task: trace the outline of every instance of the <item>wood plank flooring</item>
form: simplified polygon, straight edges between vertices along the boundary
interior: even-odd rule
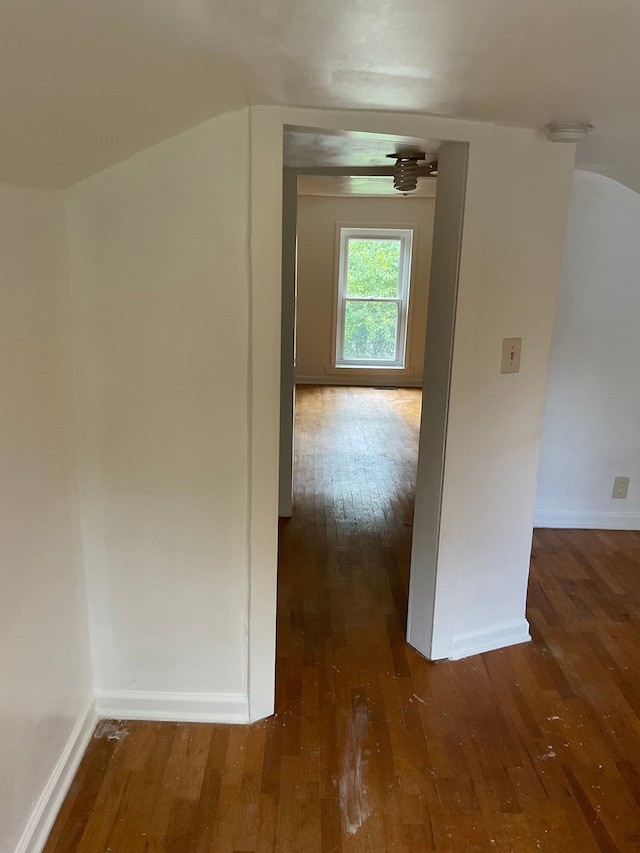
[[[278,611],[277,711],[274,717],[250,726],[132,722],[103,724],[90,744],[44,853],[379,853],[498,851],[502,853],[640,851],[640,532],[537,531],[534,538],[528,611],[534,642],[456,662],[428,663],[404,643],[420,393],[416,391],[302,387],[298,389],[295,518],[282,523]]]

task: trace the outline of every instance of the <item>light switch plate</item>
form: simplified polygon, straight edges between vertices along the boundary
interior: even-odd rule
[[[514,373],[519,372],[520,366],[520,361],[522,338],[505,338],[502,343],[501,374]]]

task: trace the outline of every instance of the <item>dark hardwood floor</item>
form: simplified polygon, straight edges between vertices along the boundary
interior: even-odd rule
[[[278,609],[277,712],[272,718],[249,726],[130,722],[99,725],[45,848],[46,853],[338,853],[499,851],[503,853],[640,851],[640,630],[640,532],[535,531],[528,611],[534,642],[455,662],[428,663],[404,643],[420,393],[416,391],[302,387],[298,391],[295,517],[282,525]]]

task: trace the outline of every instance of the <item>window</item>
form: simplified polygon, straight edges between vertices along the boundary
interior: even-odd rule
[[[336,331],[336,367],[386,367],[401,368],[405,366],[408,303],[411,265],[412,229],[354,228],[340,227],[340,234]]]

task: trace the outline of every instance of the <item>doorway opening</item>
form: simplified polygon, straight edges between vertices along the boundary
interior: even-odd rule
[[[436,355],[435,369],[431,364],[425,378],[429,397],[433,405],[433,422],[426,431],[424,423],[419,427],[419,401],[426,333],[427,297],[425,293],[423,309],[411,311],[411,301],[407,307],[406,323],[403,333],[406,337],[408,357],[405,361],[398,357],[397,336],[393,365],[376,365],[376,371],[371,370],[372,365],[346,365],[344,355],[344,332],[339,325],[347,310],[340,300],[349,298],[350,294],[340,287],[341,235],[358,228],[403,226],[413,217],[406,212],[394,222],[375,220],[372,210],[374,200],[370,196],[365,202],[365,213],[349,215],[336,213],[335,203],[328,200],[336,194],[317,190],[321,179],[352,183],[355,179],[352,173],[357,173],[357,180],[385,180],[390,190],[390,196],[394,194],[388,168],[371,166],[351,167],[347,164],[330,165],[335,154],[334,137],[340,136],[340,157],[344,154],[346,133],[333,132],[326,138],[318,131],[294,127],[289,134],[285,131],[285,165],[283,185],[283,237],[282,390],[281,423],[280,516],[294,518],[291,522],[281,522],[283,533],[281,553],[282,565],[291,567],[292,549],[298,554],[300,567],[303,554],[315,567],[315,581],[307,581],[318,592],[318,579],[326,570],[337,570],[342,582],[349,573],[343,560],[346,555],[358,564],[371,566],[372,554],[376,551],[379,565],[385,567],[388,586],[394,589],[395,637],[403,637],[407,613],[407,588],[409,581],[409,554],[412,544],[413,494],[407,494],[415,477],[415,461],[420,447],[420,455],[429,457],[423,465],[422,491],[429,496],[428,502],[422,501],[423,515],[435,516],[431,522],[429,540],[421,539],[419,555],[414,554],[411,572],[412,593],[409,597],[409,625],[413,622],[423,643],[420,648],[408,634],[409,642],[416,646],[422,654],[430,657],[433,636],[425,637],[425,613],[433,628],[433,619],[439,514],[439,498],[434,504],[432,497],[442,486],[442,470],[444,462],[444,439],[446,424],[449,376],[455,314],[455,292],[457,285],[457,263],[459,256],[467,147],[463,144],[464,154],[449,171],[459,173],[458,190],[458,227],[448,228],[448,238],[440,240],[440,268],[446,255],[445,271],[439,270],[441,281],[436,288],[436,295],[429,295],[429,314],[433,313],[435,321],[442,320],[436,342],[431,347],[432,355]],[[377,450],[374,437],[368,436],[364,427],[376,421],[384,397],[389,398],[389,393],[378,390],[373,390],[372,386],[398,388],[398,397],[406,397],[399,406],[418,413],[413,425],[395,429],[400,434],[406,428],[404,450],[407,461],[413,457],[413,476],[404,476],[407,489],[399,501],[397,491],[394,498],[375,490],[374,507],[369,499],[362,500],[362,486],[380,470],[386,455],[390,457],[390,435],[386,434]],[[287,626],[305,623],[305,636],[331,640],[328,625],[336,626],[336,617],[319,606],[318,597],[297,592],[285,580],[287,568],[279,580],[279,614],[287,619]],[[327,208],[333,205],[331,247],[323,246],[318,237],[324,226],[323,215],[317,210],[309,215],[309,230],[318,246],[310,252],[311,257],[307,269],[312,270],[309,277],[315,280],[324,268],[324,280],[331,279],[329,288],[313,283],[305,293],[301,292],[302,271],[303,223],[305,217],[300,215],[302,208]],[[303,478],[309,480],[303,485],[299,503],[303,511],[293,506],[293,464],[294,454],[293,431],[294,413],[301,439],[295,453],[301,453],[306,460]],[[342,435],[343,445],[364,443],[357,456],[359,473],[344,463],[343,447],[337,437],[341,432],[336,419],[341,413],[355,430],[358,440]],[[377,526],[377,517],[384,519],[385,512],[397,522],[397,514],[389,509],[395,499],[402,508],[400,525],[403,529],[396,545],[391,544],[390,527],[385,531]],[[314,451],[312,461],[306,448],[310,426],[313,422],[320,431],[320,452]],[[401,569],[392,582],[389,570],[390,555],[404,553],[405,567],[403,585]],[[375,142],[379,147],[376,157],[383,151],[385,159],[394,143],[389,137],[376,138]],[[399,317],[401,309],[400,287],[397,293],[386,297],[394,300],[393,311],[385,306],[385,313]],[[288,665],[280,659],[278,686],[279,697],[282,701],[282,688],[287,694],[287,678],[281,677]],[[423,240],[433,234],[434,191],[430,201],[432,210],[430,227],[415,228]],[[292,544],[288,542],[289,531],[294,531],[301,525],[307,529],[300,541],[292,535]],[[329,519],[327,511],[327,477],[333,490],[329,502],[335,515]],[[333,332],[317,332],[322,320],[333,323]],[[315,187],[313,191],[299,192],[299,183],[312,181]],[[367,600],[368,592],[362,592],[354,600],[352,610],[358,611],[357,601]],[[422,280],[428,282],[431,257],[429,239],[427,273],[421,272]],[[357,145],[359,156],[363,153],[363,134],[357,134]],[[413,583],[416,562],[419,562],[420,584]],[[333,598],[329,589],[319,599],[325,603]],[[300,390],[300,406],[295,406],[296,382]],[[411,598],[415,609],[421,618],[411,619]],[[364,193],[351,193],[351,201],[362,200]],[[315,645],[315,651],[302,653],[317,659],[319,647]],[[322,351],[324,360],[313,362],[313,348],[316,356]],[[401,420],[404,415],[390,415],[387,402],[387,418]],[[326,546],[330,540],[337,549],[332,555]],[[394,459],[396,470],[402,470],[403,460]],[[413,287],[421,280],[413,268]],[[352,518],[344,515],[347,505],[351,506]],[[358,410],[364,411],[363,422],[358,423]],[[345,482],[350,485],[351,490],[347,495],[344,490]],[[395,202],[407,202],[396,193]],[[313,345],[307,348],[308,336],[314,339]],[[348,409],[356,402],[356,415]],[[368,503],[366,519],[363,514],[363,506]],[[433,565],[424,566],[425,558],[432,561]],[[457,143],[445,143],[455,150]],[[313,548],[313,554],[307,551],[309,542]],[[424,140],[418,140],[420,146],[427,147]],[[354,503],[354,489],[359,496]],[[407,450],[413,441],[414,451]],[[442,291],[448,291],[448,295],[443,299]],[[305,349],[301,350],[301,341],[305,341]],[[364,479],[355,478],[356,473],[361,474]],[[279,650],[288,645],[280,642]],[[438,270],[438,258],[433,261]],[[342,461],[336,462],[336,452]],[[348,596],[342,595],[342,601],[348,600]],[[298,607],[293,606],[297,595]],[[456,206],[445,203],[444,208]],[[328,277],[326,273],[327,266],[331,271]],[[367,295],[376,300],[376,294]],[[421,350],[416,358],[416,348]],[[413,405],[408,401],[413,395]],[[396,482],[392,476],[388,482]],[[425,434],[431,443],[426,443]],[[347,472],[347,481],[342,477]],[[388,610],[383,615],[390,617]],[[366,413],[368,405],[372,410]]]

